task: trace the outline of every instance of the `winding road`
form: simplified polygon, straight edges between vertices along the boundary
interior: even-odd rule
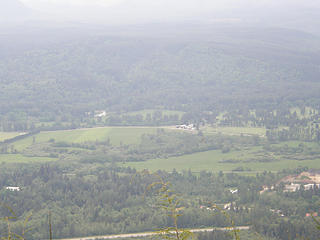
[[[135,233],[123,234],[111,235],[97,236],[83,237],[79,238],[75,238],[59,239],[60,240],[89,240],[104,239],[102,240],[109,239],[130,238],[145,237],[157,235],[159,234],[155,232],[145,232],[143,233]],[[190,229],[189,231],[194,233],[207,232],[211,232],[215,230],[226,231],[234,230],[235,229],[229,227],[227,228],[212,228],[194,229]],[[248,226],[238,226],[234,228],[237,230],[248,230],[251,228]]]

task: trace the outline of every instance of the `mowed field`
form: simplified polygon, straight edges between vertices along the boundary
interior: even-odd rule
[[[43,157],[30,157],[24,156],[20,154],[0,154],[0,163],[32,163],[43,162],[47,162],[57,160],[53,158]]]
[[[104,141],[110,139],[111,145],[130,144],[139,144],[142,134],[147,134],[156,133],[157,128],[153,127],[104,127],[100,128],[78,129],[71,130],[41,132],[35,135],[18,141],[13,143],[15,149],[21,151],[34,143],[32,142],[35,141],[36,143],[47,142],[53,139],[56,142],[79,143],[89,142],[96,141]]]
[[[312,168],[319,168],[320,164],[320,159],[305,160],[301,161],[283,158],[280,156],[275,156],[275,161],[269,162],[261,162],[257,161],[247,162],[242,162],[249,159],[255,159],[261,150],[261,147],[254,147],[249,149],[238,151],[232,151],[228,153],[222,153],[221,150],[215,150],[191,154],[175,157],[149,160],[145,162],[131,162],[123,164],[139,170],[147,169],[151,171],[163,170],[170,171],[174,169],[178,171],[189,170],[196,173],[204,170],[209,171],[217,172],[221,171],[226,172],[231,172],[239,168],[243,169],[242,173],[249,174],[254,174],[258,172],[269,171],[277,171],[290,168],[293,169],[302,166]],[[230,159],[234,160],[238,160],[241,162],[230,163],[222,162]]]
[[[148,169],[152,171],[161,170],[171,171],[175,169],[179,171],[191,169],[194,172],[199,172],[203,170],[219,172],[218,171],[229,172],[241,168],[243,173],[253,174],[257,172],[268,171],[276,171],[288,168],[296,168],[300,166],[306,166],[310,168],[318,168],[320,165],[320,159],[304,160],[303,161],[293,160],[279,156],[274,157],[275,161],[268,162],[251,161],[261,156],[263,151],[262,146],[239,150],[233,150],[227,153],[222,153],[221,150],[217,150],[202,152],[176,157],[149,160],[144,162],[131,162],[120,165],[123,166],[130,166],[139,170]],[[82,143],[96,141],[104,141],[110,138],[110,143],[115,146],[122,144],[140,144],[142,134],[155,134],[159,128],[155,127],[102,127],[100,128],[78,129],[71,130],[42,132],[24,139],[12,143],[14,149],[22,152],[34,143],[43,143],[54,140],[55,142]],[[264,135],[265,128],[230,128],[226,127],[218,128],[207,127],[202,129],[204,134],[215,134],[219,133],[227,135],[237,135],[241,134],[256,135]],[[55,161],[58,158],[33,157],[29,157],[18,154],[0,154],[0,162],[15,162],[19,163]],[[279,143],[278,146],[287,145],[290,147],[296,147],[302,142],[292,142]],[[10,133],[1,135],[7,139],[19,135],[19,133]],[[313,148],[318,148],[317,143],[304,143]],[[171,130],[180,131],[172,127],[161,127],[167,130]]]
[[[200,129],[205,133],[203,134],[221,134],[228,135],[239,136],[242,134],[245,136],[252,136],[256,135],[260,137],[265,137],[266,133],[266,129],[265,128],[251,127],[213,127],[207,126]]]

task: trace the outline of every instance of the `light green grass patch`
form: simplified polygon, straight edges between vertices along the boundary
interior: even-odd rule
[[[257,135],[263,137],[266,135],[266,130],[265,128],[249,127],[214,127],[206,126],[201,129],[202,130],[204,134],[218,134],[220,133],[224,135],[230,135],[239,136],[242,134],[246,136],[251,135]]]
[[[284,147],[286,144],[289,148],[290,147],[296,148],[299,147],[300,144],[302,144],[307,147],[314,148],[318,148],[320,147],[318,143],[316,142],[309,142],[293,141],[287,141],[285,142],[281,142],[276,144],[272,144],[273,146]]]
[[[54,161],[58,160],[56,158],[40,157],[27,157],[20,154],[0,154],[0,163],[27,163],[44,162]]]
[[[15,132],[0,132],[0,142],[5,140],[13,138],[22,134],[23,134],[25,133]]]
[[[262,148],[258,147],[255,147],[248,150],[237,151],[233,151],[229,153],[223,154],[220,150],[216,150],[197,153],[176,157],[172,157],[165,159],[155,159],[144,162],[130,162],[125,164],[125,166],[129,166],[139,170],[148,169],[152,171],[162,170],[171,171],[175,169],[178,171],[187,170],[191,169],[192,172],[199,172],[203,170],[217,172],[221,171],[230,172],[240,167],[251,170],[247,173],[254,173],[266,171],[277,171],[290,168],[293,169],[300,166],[312,168],[319,168],[320,164],[320,159],[308,160],[301,161],[277,158],[276,161],[268,162],[244,162],[232,163],[220,162],[218,161],[231,159],[234,160],[239,160],[254,159],[257,153]]]
[[[35,125],[36,128],[41,128],[46,127],[49,128],[47,127],[52,127],[57,123],[53,121],[49,121],[51,122],[36,122]],[[66,126],[70,125],[70,122],[60,122],[59,124],[62,126]]]
[[[218,122],[219,123],[225,119],[225,117],[224,117],[227,112],[223,112],[219,114],[216,118]]]
[[[244,160],[246,157],[250,158],[254,156],[254,152],[261,148],[257,147],[249,150],[234,151],[227,153],[222,153],[221,150],[216,150],[197,153],[185,155],[177,157],[172,157],[165,159],[157,159],[149,160],[145,162],[137,162],[127,163],[128,166],[136,168],[140,170],[144,169],[148,169],[152,171],[161,170],[165,170],[170,171],[174,169],[179,171],[191,169],[194,172],[199,172],[203,170],[218,171],[228,171],[232,170],[238,166],[244,164],[238,164],[218,163],[222,160],[235,159]]]
[[[13,143],[15,149],[20,151],[24,149],[33,144],[34,139],[36,143],[47,142],[52,139],[56,142],[78,143],[82,143],[96,141],[104,141],[110,139],[111,145],[130,144],[139,144],[142,135],[156,133],[157,128],[147,127],[101,127],[103,128],[80,129],[60,131],[54,131],[42,132],[33,136],[23,139]]]

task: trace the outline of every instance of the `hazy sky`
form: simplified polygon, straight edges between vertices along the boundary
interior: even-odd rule
[[[48,8],[53,5],[57,5],[64,6],[68,5],[77,6],[110,6],[118,4],[125,2],[129,4],[139,5],[160,6],[178,6],[189,5],[191,4],[198,8],[204,7],[237,7],[254,5],[259,6],[265,6],[276,5],[280,6],[289,5],[297,5],[314,7],[315,6],[319,6],[320,4],[317,0],[266,0],[20,0],[31,7],[38,7],[45,8],[46,4]]]
[[[201,18],[209,16],[213,18],[237,18],[241,19],[241,17],[253,16],[257,18],[261,16],[267,16],[262,21],[273,18],[276,12],[279,16],[291,15],[291,19],[295,19],[296,14],[305,14],[300,10],[308,8],[312,10],[316,9],[320,9],[320,0],[19,0],[27,6],[39,10],[41,12],[51,14],[62,19],[67,19],[76,20],[80,19],[85,21],[96,20],[101,20],[112,23],[122,22],[127,23],[136,22],[163,21],[175,19],[185,19],[195,17]],[[309,13],[305,13],[306,18]],[[297,12],[294,14],[291,12]]]
[[[20,1],[31,7],[36,8],[45,9],[49,9],[50,6],[55,5],[66,6],[64,5],[77,6],[99,6],[108,7],[121,2],[123,0],[22,0]]]
[[[116,22],[123,21],[129,21],[160,20],[194,16],[214,10],[220,10],[226,8],[235,7],[234,3],[240,0],[237,0],[187,0],[21,0],[25,5],[35,9],[51,13],[57,14],[63,18],[68,17],[72,18],[93,19],[106,18]],[[242,0],[247,2],[252,0]]]

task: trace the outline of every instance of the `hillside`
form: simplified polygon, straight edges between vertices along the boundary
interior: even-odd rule
[[[318,101],[320,86],[318,79],[320,75],[319,65],[320,57],[319,38],[302,32],[285,29],[261,29],[195,25],[186,27],[181,26],[179,32],[172,27],[158,26],[147,34],[136,29],[111,34],[106,33],[99,37],[83,37],[79,40],[21,53],[0,62],[0,84],[1,114],[7,115],[13,111],[29,115],[38,116],[51,114],[65,116],[82,116],[85,112],[100,109],[111,111],[126,111],[160,108],[179,110],[187,112],[228,108],[237,108],[245,104],[249,107],[255,108],[259,106],[276,106],[287,103],[290,98],[292,104],[296,101]]]

